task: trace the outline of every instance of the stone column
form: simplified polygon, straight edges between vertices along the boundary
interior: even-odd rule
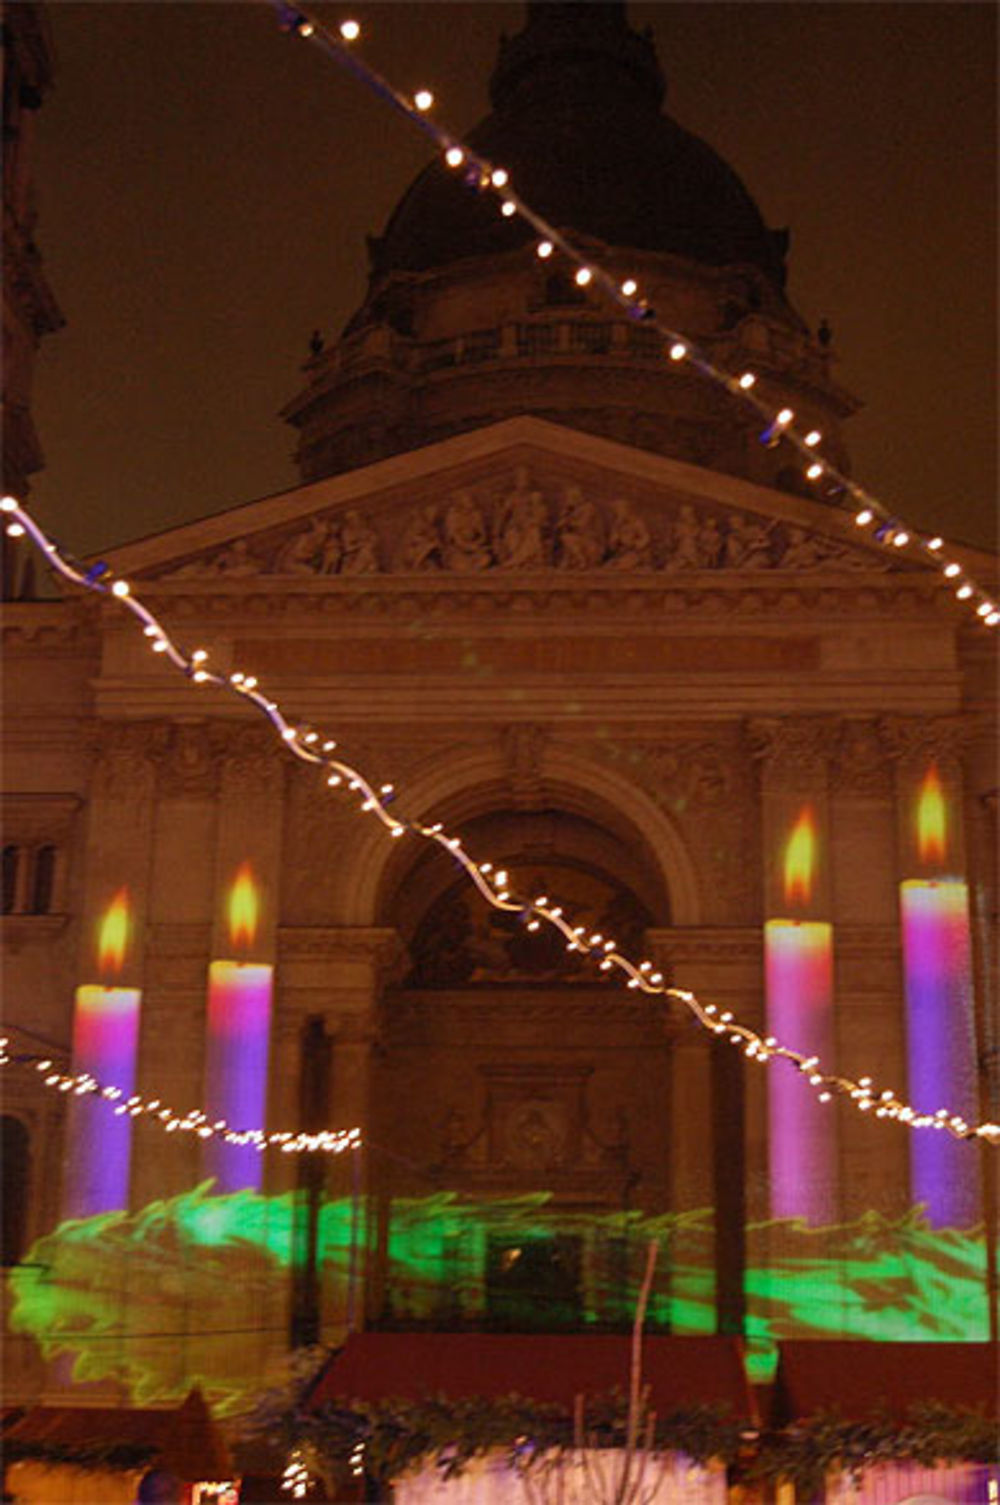
[[[282,848],[285,766],[281,750],[270,731],[241,725],[227,729],[221,772],[215,850],[211,963],[226,961],[249,962],[260,968],[275,967]],[[242,928],[229,911],[234,883],[241,874],[249,878],[255,900],[255,915]],[[228,1162],[220,1145],[207,1144],[203,1163],[209,1174]],[[225,1049],[232,1056],[226,1069],[239,1070],[239,1036],[231,1034]],[[271,973],[271,1030],[275,1014],[275,1000],[281,981]],[[206,1047],[216,1061],[221,1060],[222,1040],[212,1042],[206,1033]],[[232,1173],[238,1178],[251,1169],[242,1162]],[[267,1180],[267,1158],[265,1154],[259,1185]],[[268,1081],[274,1080],[273,1056],[268,1062]],[[218,1089],[218,1083],[208,1083],[206,1073],[206,1094]],[[268,1127],[257,1123],[234,1127]],[[248,1001],[248,1009],[260,1007]],[[246,1069],[257,1070],[255,1062]]]
[[[141,991],[144,983],[146,930],[152,853],[157,760],[162,750],[163,728],[156,722],[101,723],[95,739],[96,757],[91,778],[87,817],[86,868],[83,877],[82,923],[76,984]],[[81,1210],[82,1182],[88,1156],[100,1153],[101,1125],[113,1120],[113,1108],[93,1098],[73,1099],[68,1110],[67,1155],[62,1202],[66,1211]],[[100,926],[113,900],[124,891],[128,917],[121,961],[102,959],[98,954]]]
[[[906,1021],[907,1097],[918,1112],[935,1114],[942,1109],[974,1121],[979,1110],[971,946],[971,922],[965,853],[965,814],[962,757],[967,734],[961,721],[896,717],[882,722],[884,740],[895,760],[898,864]],[[942,1130],[920,1129],[909,1133],[911,1201],[922,1203],[935,1226],[967,1228],[980,1219],[979,1161],[973,1144],[958,1142]]]
[[[835,1069],[828,792],[828,757],[835,747],[837,724],[825,717],[757,719],[747,727],[751,750],[759,760],[765,936],[767,1031],[806,1056],[817,1056],[825,1070]],[[768,1134],[772,1216],[804,1217],[814,1224],[833,1224],[838,1212],[836,1108],[820,1102],[807,1082],[794,1076],[792,1066],[776,1062],[768,1067]]]
[[[377,1032],[378,1006],[383,980],[400,953],[397,932],[379,927],[284,927],[279,934],[280,1026],[270,1109],[275,1121],[297,1125],[299,1109],[295,1089],[300,1076],[303,1028],[307,1019],[321,1020],[331,1045],[330,1078],[327,1092],[329,1128],[360,1128],[367,1137],[372,1117],[370,1100],[372,1052]],[[329,1159],[324,1179],[326,1202],[319,1229],[318,1290],[323,1341],[339,1341],[350,1325],[361,1325],[369,1274],[376,1289],[381,1277],[368,1253],[376,1237],[370,1223],[374,1176],[371,1153],[365,1149]],[[279,1156],[272,1172],[283,1189],[296,1183],[295,1167]]]
[[[867,1075],[901,1091],[905,1080],[904,1016],[900,980],[899,902],[895,842],[896,815],[893,767],[874,720],[844,721],[831,765],[831,827],[833,912],[836,928],[836,1057],[839,1069],[855,1080]],[[849,1223],[872,1211],[894,1219],[904,1216],[908,1206],[908,1136],[886,1129],[883,1122],[840,1101],[836,1106],[841,1153],[842,1217]]]
[[[756,1145],[746,1129],[755,1119],[746,1109],[762,1086],[738,1049],[699,1025],[680,1004],[671,1008],[667,1023],[673,1037],[671,1085],[672,1210],[679,1213],[704,1212],[704,1220],[687,1217],[672,1238],[670,1256],[675,1271],[714,1270],[714,1299],[716,1331],[739,1333],[744,1324],[748,1163]],[[714,1005],[720,1013],[728,1010],[752,1027],[761,1028],[759,996],[760,933],[744,928],[688,927],[649,935],[657,965],[675,985],[692,990],[703,1005]]]
[[[199,719],[173,722],[164,730],[153,838],[146,980],[140,1060],[140,1089],[147,1097],[156,1097],[183,1114],[202,1105],[205,982],[213,919],[220,746],[224,746],[225,728]],[[199,1181],[201,1143],[188,1134],[164,1134],[160,1125],[138,1121],[134,1192],[137,1207],[190,1190]]]
[[[976,987],[980,1078],[980,1118],[995,1123],[1000,1122],[1000,902],[997,885],[1000,878],[1000,788],[996,715],[986,714],[973,724],[966,756],[967,838],[972,905],[974,974]],[[1000,1263],[997,1246],[1000,1229],[1000,1155],[984,1142],[979,1153],[986,1239],[986,1257],[990,1342],[1000,1343]]]

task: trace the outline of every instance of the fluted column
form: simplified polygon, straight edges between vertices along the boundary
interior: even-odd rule
[[[964,800],[962,757],[966,735],[961,721],[890,718],[883,723],[883,736],[895,759],[898,863],[906,1024],[907,1096],[919,1114],[949,1113],[973,1121],[978,1113],[977,1066],[969,891],[966,874]],[[973,1144],[955,1141],[944,1129],[921,1128],[910,1132],[910,1200],[922,1205],[934,1226],[966,1228],[978,1221],[981,1206],[978,1159]]]
[[[208,996],[204,1097],[208,1112],[266,1118],[281,863],[285,769],[280,751],[269,732],[241,727],[230,729],[221,772],[215,850],[214,911]],[[203,1165],[225,1191],[263,1184],[264,1158],[252,1149],[228,1146],[220,1140],[207,1141]],[[233,1123],[235,1128],[263,1128],[266,1123]]]
[[[329,1045],[329,1065],[326,1083],[327,1128],[360,1128],[366,1141],[371,1129],[371,1072],[381,988],[401,949],[396,932],[382,927],[284,927],[279,934],[279,972],[281,979],[281,1021],[271,1107],[275,1121],[298,1125],[300,1111],[297,1088],[301,1076],[303,1043],[309,1039],[308,1020],[321,1025]],[[359,1324],[366,1305],[365,1292],[371,1276],[377,1286],[379,1272],[370,1268],[368,1214],[372,1194],[373,1154],[369,1147],[326,1161],[322,1181],[323,1207],[316,1222],[318,1241],[315,1282],[319,1327],[324,1341],[337,1341],[350,1324]],[[282,1156],[273,1167],[282,1187],[292,1187],[300,1178]]]
[[[776,718],[753,721],[748,728],[751,748],[759,760],[764,906],[766,1017],[769,1034],[830,1070],[834,1068],[833,947],[829,869],[828,759],[837,735],[837,724],[825,718]],[[780,1062],[768,1067],[769,1166],[772,1216],[801,1217],[815,1225],[833,1223],[838,1211],[836,1109],[822,1102],[801,1073]]]
[[[83,906],[84,926],[80,939],[73,1023],[73,1066],[128,1094],[135,1088],[152,849],[157,759],[162,748],[162,731],[157,723],[102,723],[96,738],[96,758],[90,783]],[[74,1097],[70,1101],[62,1203],[65,1215],[81,1217],[128,1206],[131,1168],[132,1121],[103,1099]]]

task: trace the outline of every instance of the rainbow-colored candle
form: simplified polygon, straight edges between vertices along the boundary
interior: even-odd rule
[[[114,1104],[94,1094],[70,1098],[68,1148],[63,1204],[66,1216],[80,1218],[128,1208],[132,1123],[128,1113],[116,1113]],[[72,1044],[72,1072],[89,1074],[103,1087],[117,1087],[125,1100],[134,1093],[142,994],[138,988],[84,983],[76,989]],[[128,891],[123,888],[114,896],[100,924],[97,950],[99,974],[104,978],[120,976],[129,940],[130,922]]]
[[[205,1083],[205,1108],[209,1123],[223,1121],[234,1130],[262,1128],[265,1120],[273,976],[272,965],[240,959],[211,961],[209,972]],[[228,1144],[218,1135],[205,1143],[205,1169],[215,1180],[218,1192],[230,1192],[248,1188],[259,1190],[262,1179],[262,1158],[255,1147]],[[250,951],[256,938],[259,904],[250,864],[245,862],[236,874],[229,900],[229,937],[234,950]]]
[[[968,891],[965,881],[948,875],[948,815],[937,767],[930,764],[916,801],[916,859],[922,869],[940,876],[904,879],[900,891],[907,1029],[908,1097],[918,1111],[934,1113],[943,1106],[972,1120],[976,1112],[976,1078]],[[942,1130],[916,1130],[911,1137],[911,1191],[914,1202],[924,1204],[929,1221],[936,1227],[970,1227],[979,1216],[977,1156],[969,1145],[954,1140]]]
[[[836,1215],[836,1157],[831,1116],[802,1075],[777,1062],[769,1072],[769,1161],[772,1216],[799,1217],[815,1224],[832,1222]],[[767,1025],[769,1034],[808,1057],[814,1056],[829,1067],[833,1046],[832,1009],[832,927],[828,922],[791,916],[768,920],[765,926],[765,950]],[[788,837],[784,855],[783,898],[788,911],[807,910],[812,901],[816,864],[816,828],[811,806],[802,809]]]

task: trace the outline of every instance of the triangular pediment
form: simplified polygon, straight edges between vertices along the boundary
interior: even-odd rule
[[[610,579],[636,573],[671,576],[879,572],[914,568],[858,534],[846,512],[791,495],[528,417],[505,422],[203,519],[122,547],[108,557],[117,571],[193,592],[266,579],[300,587],[383,576],[474,576],[488,579],[555,571],[565,578],[598,572]]]

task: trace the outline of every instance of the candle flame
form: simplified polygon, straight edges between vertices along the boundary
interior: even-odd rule
[[[803,807],[789,837],[785,850],[784,867],[784,897],[786,903],[807,906],[812,896],[816,857],[816,839],[815,822],[812,807],[808,805]]]
[[[259,906],[257,891],[250,863],[245,861],[238,869],[230,894],[228,914],[230,939],[234,947],[249,948],[253,944],[257,930]]]
[[[123,887],[114,896],[100,924],[98,942],[98,962],[101,975],[120,975],[127,945],[130,920],[128,890]]]
[[[919,858],[924,864],[943,863],[946,855],[947,839],[947,823],[945,803],[941,784],[936,764],[931,763],[921,786],[917,807],[917,843]]]

